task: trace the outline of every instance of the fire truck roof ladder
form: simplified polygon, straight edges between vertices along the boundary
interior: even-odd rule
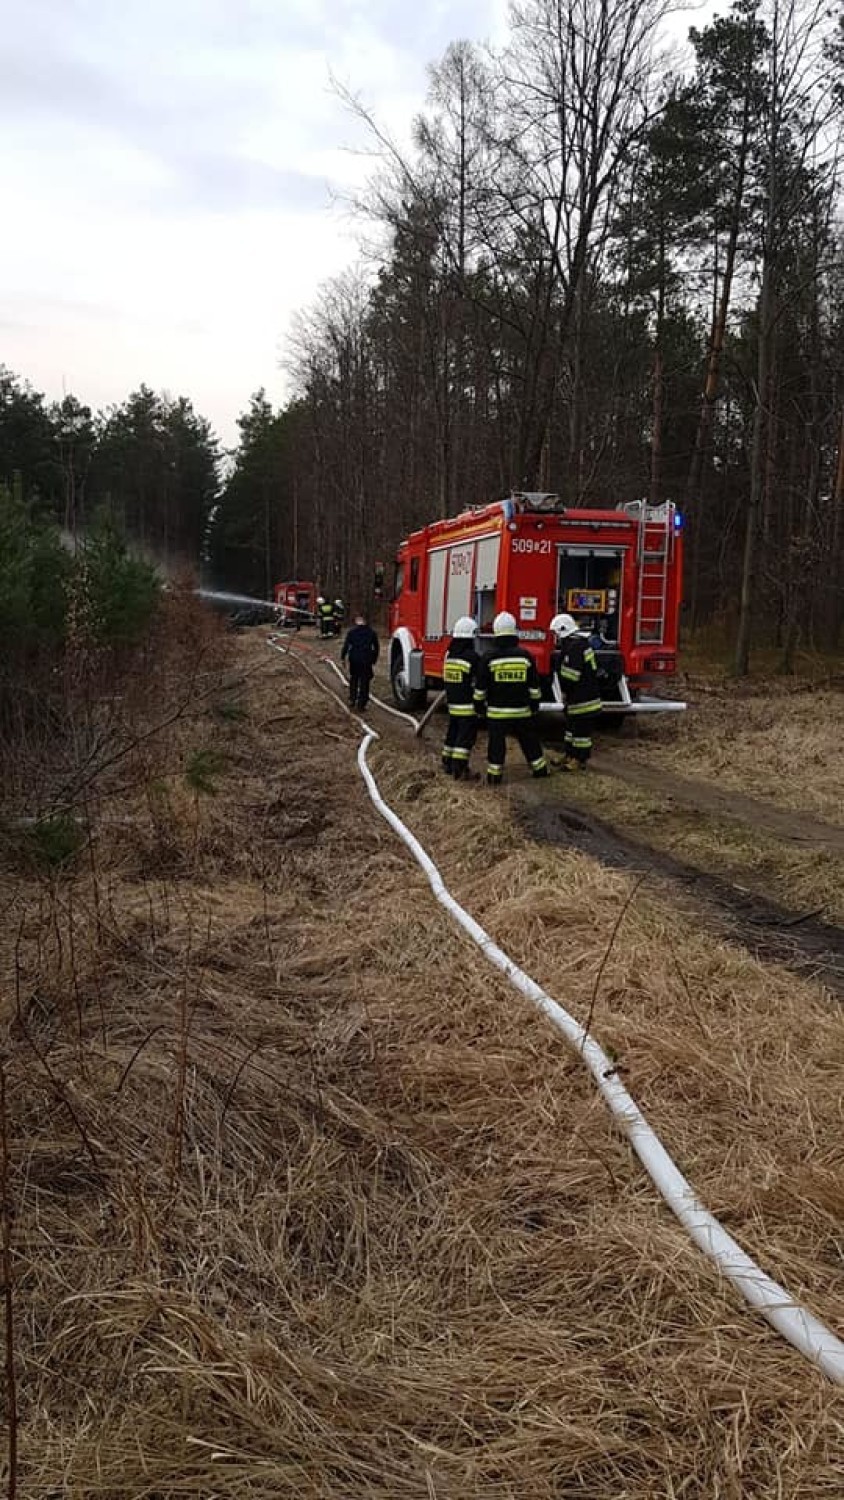
[[[671,543],[673,539],[672,507],[666,503],[655,511],[642,501],[639,510],[637,605],[636,607],[636,644],[661,644],[664,640],[665,618]]]

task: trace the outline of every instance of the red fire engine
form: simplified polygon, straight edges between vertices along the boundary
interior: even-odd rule
[[[645,688],[676,670],[682,560],[682,519],[671,501],[655,508],[638,501],[610,509],[570,509],[556,495],[525,493],[497,503],[468,509],[453,519],[436,522],[412,534],[399,546],[390,616],[390,675],[395,699],[404,709],[423,706],[427,688],[441,686],[444,657],[456,618],[471,614],[479,623],[478,649],[482,652],[496,614],[505,608],[515,616],[520,640],[534,656],[544,687],[543,709],[561,711],[562,699],[550,665],[554,645],[547,628],[556,612],[568,612],[592,635],[597,655],[605,709],[613,715],[683,709],[685,704],[647,696]]]
[[[280,624],[286,626],[295,626],[314,623],[316,619],[316,602],[317,594],[316,585],[309,581],[289,581],[276,584],[274,594],[276,606],[280,612]]]

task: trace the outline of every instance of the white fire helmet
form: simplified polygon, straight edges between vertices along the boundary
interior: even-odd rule
[[[321,605],[325,603],[325,598],[321,595],[317,597],[317,605]]]
[[[453,638],[470,639],[476,635],[478,627],[476,622],[472,617],[464,616],[457,619],[453,628]]]
[[[550,632],[560,639],[564,639],[577,631],[579,627],[574,619],[570,614],[564,613],[559,613],[552,618],[549,627]]]
[[[493,621],[493,634],[496,636],[513,636],[517,634],[517,623],[515,617],[509,612],[504,611],[498,614]]]
[[[338,607],[342,608],[342,600],[338,598],[334,601],[335,606]]]

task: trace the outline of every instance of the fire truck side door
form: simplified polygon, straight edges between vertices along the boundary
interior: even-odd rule
[[[443,633],[444,600],[446,577],[446,568],[449,552],[445,547],[429,552],[427,600],[425,627],[425,638],[430,639],[439,639]]]
[[[482,631],[490,627],[496,613],[496,591],[501,535],[497,535],[480,538],[478,542],[475,569],[475,582],[473,615]]]

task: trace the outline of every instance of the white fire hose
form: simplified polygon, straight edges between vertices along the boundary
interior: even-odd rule
[[[377,733],[359,718],[365,734],[357,753],[358,767],[376,809],[403,841],[425,873],[434,895],[486,956],[518,990],[551,1020],[586,1064],[607,1106],[626,1134],[638,1157],[663,1199],[696,1244],[730,1280],[750,1306],[762,1314],[781,1335],[834,1382],[844,1386],[844,1342],[762,1270],[703,1205],[616,1074],[610,1058],[579,1022],[517,965],[448,891],[439,870],[415,836],[383,799],[365,757]],[[349,713],[347,706],[324,682],[319,684]],[[318,684],[320,679],[303,663]],[[287,650],[270,641],[276,650]]]

